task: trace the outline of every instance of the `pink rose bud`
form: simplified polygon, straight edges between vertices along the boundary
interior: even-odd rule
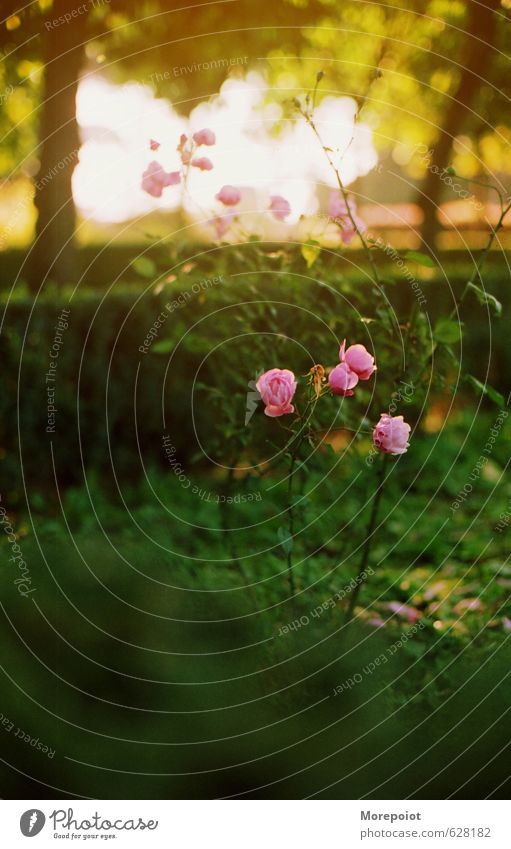
[[[151,139],[150,142],[150,149],[153,151],[159,150],[160,144],[157,140]]]
[[[376,369],[374,362],[374,358],[366,349],[362,344],[355,344],[345,349],[346,341],[345,339],[340,347],[339,355],[341,362],[346,363],[350,370],[356,373],[361,380],[365,380],[369,379]]]
[[[341,238],[344,244],[350,245],[353,240],[357,234],[357,231],[354,226],[351,220],[348,218],[343,220],[341,227]],[[360,232],[364,233],[364,226],[360,226],[361,222],[357,217],[357,225]]]
[[[229,229],[232,222],[236,216],[234,212],[230,211],[221,216],[216,216],[215,218],[211,219],[209,223],[215,228],[216,233],[219,240],[223,238]]]
[[[190,164],[191,157],[191,153],[185,149],[188,141],[187,134],[181,134],[179,143],[177,147],[177,150],[180,156],[182,163],[186,166]]]
[[[330,388],[335,395],[350,396],[354,394],[352,390],[358,384],[359,378],[357,374],[350,369],[346,363],[341,363],[330,372],[328,380]]]
[[[286,219],[291,213],[291,208],[289,203],[284,197],[280,196],[271,196],[270,201],[270,210],[273,214],[276,219],[282,221]]]
[[[413,624],[420,618],[421,614],[418,609],[396,601],[397,602],[389,602],[388,607],[393,613],[405,619],[410,623]]]
[[[359,217],[356,212],[356,205],[353,199],[349,197],[347,205],[342,196],[333,191],[330,195],[328,205],[328,214],[340,228],[342,241],[346,244],[350,244],[353,239],[357,234],[357,227],[359,232],[363,234],[366,230],[366,225]],[[354,226],[355,221],[356,227]]]
[[[329,197],[328,206],[328,213],[329,217],[336,220],[341,218],[348,217],[348,208],[342,196],[336,192],[331,192]]]
[[[179,184],[181,180],[181,176],[179,172],[165,172],[162,166],[157,161],[152,161],[148,166],[142,177],[142,182],[141,186],[144,191],[154,197],[160,198],[163,192],[163,188],[173,185]]]
[[[270,417],[275,417],[294,412],[294,408],[291,402],[297,387],[297,383],[294,374],[290,370],[275,368],[264,373],[257,381],[256,387],[265,405],[265,414]]]
[[[191,160],[191,166],[198,168],[203,171],[208,171],[212,170],[214,166],[210,159],[206,157],[202,157]]]
[[[217,201],[218,200],[226,206],[232,206],[236,205],[240,202],[241,198],[241,194],[240,190],[234,187],[229,185],[224,185],[216,196]]]
[[[373,432],[373,441],[376,448],[385,453],[396,455],[405,454],[409,446],[408,441],[411,429],[410,425],[404,422],[403,416],[398,416],[392,417],[386,413],[383,413]]]
[[[216,137],[214,132],[210,129],[205,128],[193,134],[193,138],[194,142],[199,146],[203,145],[207,146],[211,146],[215,145],[216,141]]]

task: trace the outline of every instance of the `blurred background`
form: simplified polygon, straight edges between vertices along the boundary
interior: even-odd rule
[[[506,418],[511,368],[509,339],[511,215],[500,215],[511,196],[511,1],[433,0],[394,3],[326,0],[222,0],[206,3],[116,0],[36,0],[23,8],[4,0],[0,25],[0,363],[0,460],[2,649],[1,786],[3,797],[196,798],[507,797],[511,611],[509,429]],[[297,598],[288,595],[281,530],[287,478],[271,459],[286,443],[253,404],[254,380],[263,369],[284,363],[303,376],[315,362],[335,363],[339,340],[363,341],[381,364],[400,363],[402,333],[406,339],[402,391],[390,389],[383,367],[373,387],[357,390],[356,414],[332,404],[320,428],[333,430],[323,449],[304,458],[295,557]],[[375,473],[367,458],[372,423],[390,404],[413,425],[412,450],[393,467],[372,559],[375,573],[361,594],[356,624],[345,625],[345,600],[329,601],[354,577],[366,537]],[[359,238],[345,246],[327,208],[338,181],[300,110],[314,101],[314,119],[328,151],[342,151],[340,171],[373,246],[379,239],[389,251],[372,250],[382,285],[377,298]],[[155,158],[170,172],[179,168],[178,139],[208,126],[216,133],[212,171],[196,171],[156,199],[141,187],[142,173]],[[219,233],[219,188],[233,184],[243,194],[231,226]],[[268,213],[270,197],[285,196],[292,210],[284,222]],[[427,339],[435,340],[432,358],[410,385]],[[423,627],[395,656],[391,646],[418,621]],[[361,670],[383,653],[393,661],[368,674]],[[497,433],[489,456],[473,473],[493,428]],[[357,674],[363,682],[334,696],[334,689]],[[176,474],[164,445],[171,446],[183,472]],[[329,611],[312,620],[310,611],[325,603]],[[52,758],[37,748],[36,738],[55,752]],[[308,626],[281,631],[303,616]],[[20,568],[27,595],[14,582]]]

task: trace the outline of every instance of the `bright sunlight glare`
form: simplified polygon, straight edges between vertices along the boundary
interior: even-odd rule
[[[223,184],[235,185],[243,191],[242,212],[250,214],[266,210],[271,194],[284,195],[294,211],[288,222],[296,222],[301,215],[318,212],[318,185],[335,188],[335,179],[316,140],[304,122],[284,122],[277,133],[276,125],[281,119],[281,107],[267,102],[267,86],[259,74],[250,71],[245,78],[228,78],[217,96],[195,107],[188,120],[177,114],[166,100],[156,98],[149,87],[136,83],[115,85],[100,77],[86,78],[80,83],[77,100],[77,115],[83,142],[73,180],[74,197],[81,214],[98,222],[119,223],[155,210],[176,209],[181,203],[196,221],[208,219],[220,207],[214,197]],[[366,174],[378,163],[371,128],[362,122],[354,125],[355,101],[348,97],[326,97],[316,110],[316,121],[326,145],[336,152],[345,184],[349,185],[358,177]],[[214,170],[204,173],[192,168],[187,189],[182,198],[180,188],[167,190],[161,199],[154,199],[142,191],[140,185],[142,173],[152,159],[157,159],[166,170],[177,170],[180,164],[176,148],[181,133],[194,132],[208,126],[216,132],[217,145],[204,151],[214,163]],[[156,154],[150,151],[148,141],[152,138],[162,143]]]

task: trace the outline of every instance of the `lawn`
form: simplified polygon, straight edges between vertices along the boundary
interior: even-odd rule
[[[100,796],[136,798],[240,797],[437,798],[452,794],[506,796],[507,754],[501,743],[507,722],[511,573],[506,514],[510,513],[511,486],[507,477],[509,427],[506,423],[479,475],[472,474],[499,412],[489,407],[475,419],[460,408],[451,414],[450,427],[436,429],[439,413],[434,404],[424,430],[416,435],[412,451],[389,467],[383,508],[354,622],[346,625],[345,612],[364,543],[375,471],[359,456],[332,449],[316,457],[296,504],[301,526],[292,551],[297,596],[289,597],[285,553],[278,537],[284,485],[276,473],[234,477],[227,497],[224,478],[193,471],[187,488],[172,470],[148,469],[147,480],[122,489],[122,496],[93,477],[88,487],[61,490],[59,507],[17,516],[17,533],[34,592],[23,599],[10,579],[2,582],[2,665],[7,676],[2,710],[5,717],[55,750],[54,759],[42,757],[4,724],[6,760],[25,764],[24,772],[8,771],[13,795],[68,796]],[[227,524],[222,498],[232,497]],[[14,579],[13,566],[5,556],[3,569]],[[458,501],[471,476],[473,490]]]

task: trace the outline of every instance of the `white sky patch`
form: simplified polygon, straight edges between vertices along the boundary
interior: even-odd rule
[[[335,189],[336,180],[316,139],[302,120],[287,124],[277,138],[272,131],[281,114],[279,104],[264,104],[267,86],[259,74],[250,71],[244,78],[230,78],[225,81],[218,96],[197,106],[188,120],[178,115],[167,101],[156,98],[149,87],[136,83],[116,85],[99,76],[86,78],[80,84],[77,99],[77,115],[84,141],[73,180],[73,195],[82,214],[99,222],[121,222],[156,209],[175,209],[182,203],[190,214],[199,219],[208,218],[222,207],[213,197],[224,184],[231,184],[241,189],[244,198],[237,210],[265,214],[272,194],[283,195],[293,207],[288,223],[296,222],[302,214],[311,214],[318,210],[317,189],[322,183]],[[325,97],[316,111],[315,119],[326,145],[333,149],[346,185],[369,172],[378,162],[370,128],[363,123],[353,124],[355,101],[349,97]],[[142,173],[153,158],[167,170],[178,170],[180,163],[176,148],[181,132],[189,134],[206,126],[216,133],[217,143],[214,147],[202,147],[197,155],[210,157],[215,169],[204,173],[192,167],[186,195],[179,186],[166,189],[161,199],[152,198],[140,189]],[[148,148],[151,137],[162,144],[154,153]]]

